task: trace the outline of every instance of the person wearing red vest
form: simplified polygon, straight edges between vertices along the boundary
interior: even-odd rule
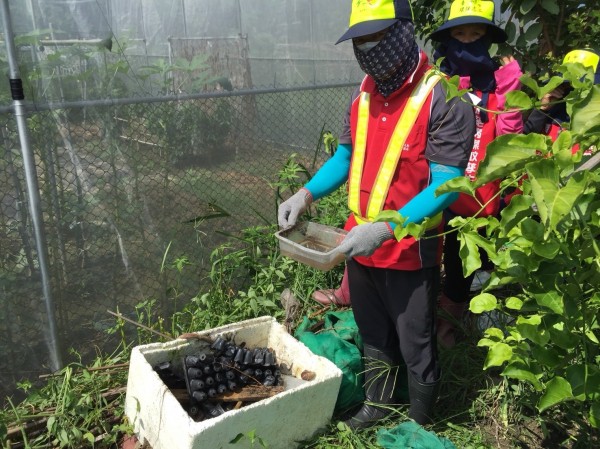
[[[407,0],[353,0],[349,28],[337,43],[351,39],[357,62],[366,75],[359,88],[353,93],[335,154],[317,172],[305,186],[280,205],[278,212],[278,223],[283,229],[293,226],[309,205],[348,181],[348,205],[352,212],[345,226],[349,232],[337,250],[345,254],[354,316],[362,339],[365,368],[365,403],[345,423],[354,429],[368,427],[390,414],[390,406],[397,402],[394,387],[398,381],[400,366],[404,360],[408,377],[409,417],[421,424],[430,422],[441,376],[436,340],[435,307],[439,289],[443,226],[441,221],[427,232],[427,237],[419,240],[409,236],[398,241],[394,236],[395,223],[375,221],[375,217],[383,210],[396,210],[409,222],[421,223],[426,217],[434,218],[456,198],[455,194],[434,195],[437,187],[448,180],[463,174],[473,142],[475,120],[472,105],[457,98],[447,102],[440,79],[415,41],[411,9]]]
[[[519,64],[511,55],[501,59],[501,66],[490,56],[489,49],[492,43],[506,42],[507,34],[494,23],[494,5],[493,1],[467,0],[454,0],[451,4],[448,20],[429,36],[438,43],[434,55],[436,61],[441,57],[441,70],[451,76],[458,75],[460,79],[459,88],[469,89],[475,106],[476,130],[474,141],[465,175],[474,182],[480,162],[485,158],[487,145],[498,135],[521,132],[523,127],[522,114],[518,111],[504,111],[505,97],[508,92],[520,88],[519,78],[522,74]],[[459,251],[461,246],[456,232],[447,226],[444,245],[444,262],[445,282],[439,300],[439,308],[443,313],[438,319],[438,340],[443,347],[454,347],[456,330],[455,323],[460,322],[468,306],[470,287],[475,274],[464,277]],[[461,193],[456,201],[444,212],[446,223],[456,216],[467,217],[478,216],[482,217],[498,215],[500,203],[500,179],[478,187],[474,197]],[[485,261],[484,252],[481,257]]]

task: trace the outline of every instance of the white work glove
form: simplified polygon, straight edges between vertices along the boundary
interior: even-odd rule
[[[347,259],[356,256],[368,256],[374,253],[376,249],[380,247],[385,241],[394,237],[394,235],[388,224],[384,222],[371,222],[359,225],[351,229],[342,242],[336,250],[345,254]]]
[[[301,189],[280,205],[278,209],[278,223],[281,229],[286,229],[295,225],[299,216],[306,211],[308,207],[312,202],[312,194],[306,189],[301,187]]]

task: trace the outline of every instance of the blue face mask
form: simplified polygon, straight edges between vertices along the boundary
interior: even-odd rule
[[[445,57],[441,65],[441,69],[446,73],[450,75],[469,76],[473,88],[485,92],[492,92],[495,88],[495,80],[494,73],[498,68],[498,66],[489,55],[489,43],[484,37],[470,43],[463,43],[451,37],[447,43],[443,43],[438,47],[434,56],[436,59],[440,57]]]

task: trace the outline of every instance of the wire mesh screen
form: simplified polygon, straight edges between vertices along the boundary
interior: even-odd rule
[[[107,310],[129,314],[140,301],[155,297],[166,314],[179,307],[167,293],[170,281],[160,267],[167,247],[171,255],[185,255],[198,264],[198,270],[179,282],[183,302],[201,290],[211,251],[226,238],[222,235],[265,220],[275,222],[275,194],[271,184],[293,151],[308,167],[313,161],[323,128],[338,133],[353,85],[336,87],[277,91],[259,91],[242,94],[214,93],[189,98],[96,105],[84,102],[29,112],[28,127],[42,202],[45,242],[47,247],[57,331],[64,348],[74,347],[84,355],[93,346],[111,346],[104,328],[114,321]],[[47,330],[49,317],[45,315],[29,214],[18,135],[11,115],[2,115],[2,141],[4,156],[0,161],[0,191],[2,195],[0,222],[1,291],[3,296],[0,313],[2,387],[6,395],[17,380],[48,370]],[[227,217],[202,220],[218,211]],[[319,152],[317,164],[327,156]]]

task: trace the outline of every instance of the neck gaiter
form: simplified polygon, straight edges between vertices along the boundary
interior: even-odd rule
[[[414,37],[414,26],[412,22],[404,20],[400,20],[390,27],[382,40],[376,45],[367,51],[361,51],[357,46],[353,45],[358,64],[365,73],[373,78],[379,91],[385,98],[400,88],[416,68],[419,58],[419,49]]]

